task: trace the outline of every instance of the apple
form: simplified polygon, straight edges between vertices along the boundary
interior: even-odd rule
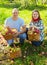
[[[17,48],[16,51],[19,51],[20,49],[21,48]]]
[[[10,62],[10,59],[6,60],[9,62]]]
[[[40,30],[36,28],[34,28],[34,33],[40,33]]]
[[[11,60],[11,64],[15,63],[13,62],[15,61]]]
[[[38,33],[33,33],[36,35]]]
[[[2,36],[3,35],[7,34],[5,33],[9,31],[7,29],[3,29],[1,32]]]
[[[32,34],[33,32],[32,31],[28,31],[28,34]]]
[[[10,34],[14,34],[18,32],[17,29],[8,29],[8,32],[7,30],[6,35]]]

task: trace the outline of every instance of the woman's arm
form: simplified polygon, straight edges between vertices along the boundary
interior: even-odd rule
[[[36,28],[40,29],[38,30],[43,30],[44,28],[43,21],[40,21],[40,26]]]

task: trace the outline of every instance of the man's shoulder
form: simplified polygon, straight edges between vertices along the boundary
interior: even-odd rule
[[[24,20],[23,19],[19,17],[18,20],[19,18],[19,20],[24,22]]]
[[[10,17],[6,18],[7,21],[12,19],[10,18],[12,17]]]

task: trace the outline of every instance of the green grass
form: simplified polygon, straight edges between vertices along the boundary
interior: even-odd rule
[[[4,22],[6,18],[11,16],[12,14],[12,8],[1,8],[0,6],[0,24],[4,24]],[[30,23],[32,14],[32,10],[28,10],[24,9],[25,10],[20,10],[19,12],[19,16],[24,19],[25,23],[28,24]],[[44,26],[47,26],[47,14],[46,16],[47,12],[47,9],[44,9],[43,11],[43,7],[41,11],[41,9],[37,9],[40,11],[41,18],[43,19]]]
[[[47,41],[44,41],[45,44],[44,47],[38,46],[40,47],[36,47],[37,49],[38,50],[34,51],[35,47],[27,43],[23,44],[25,45],[21,47],[22,49],[23,56],[27,56],[24,58],[25,57],[15,59],[15,65],[24,65],[22,64],[26,65],[30,65],[30,61],[33,61],[34,65],[47,65],[47,56],[43,55],[42,56],[38,56],[39,52],[43,52],[41,51],[47,52]],[[4,23],[5,19],[11,16],[12,15],[11,11],[12,13],[12,8],[6,8],[2,7],[2,9],[0,6],[0,30],[4,29],[3,28]],[[24,19],[25,23],[25,24],[29,25],[29,24],[31,20],[32,12],[33,11],[28,9],[24,9],[19,11],[19,16]],[[45,9],[46,8],[42,9],[44,8],[40,9],[42,8],[37,8],[40,12],[41,17],[43,20],[44,25],[46,28],[47,24],[47,8]],[[27,51],[27,54],[26,54],[23,52]],[[27,50],[26,49],[26,47],[28,47]]]
[[[30,65],[30,61],[31,61],[35,64],[33,65],[47,65],[47,55],[38,56],[40,55],[37,55],[41,52],[47,52],[47,44],[43,45],[46,47],[40,46],[35,48],[35,47],[28,43],[24,43],[24,46],[20,47],[22,48],[22,54],[23,54],[22,58],[19,58],[15,59],[15,64],[18,65],[22,65],[22,64],[26,65]],[[36,49],[36,51],[33,50]],[[25,53],[26,50],[26,54]],[[24,57],[25,55],[25,59]],[[26,49],[26,48],[27,48],[28,49]],[[44,48],[45,48],[45,49],[44,50]]]

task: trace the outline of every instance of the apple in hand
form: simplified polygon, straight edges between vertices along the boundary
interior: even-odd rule
[[[10,33],[14,34],[18,32],[17,29],[12,29],[12,32]]]

